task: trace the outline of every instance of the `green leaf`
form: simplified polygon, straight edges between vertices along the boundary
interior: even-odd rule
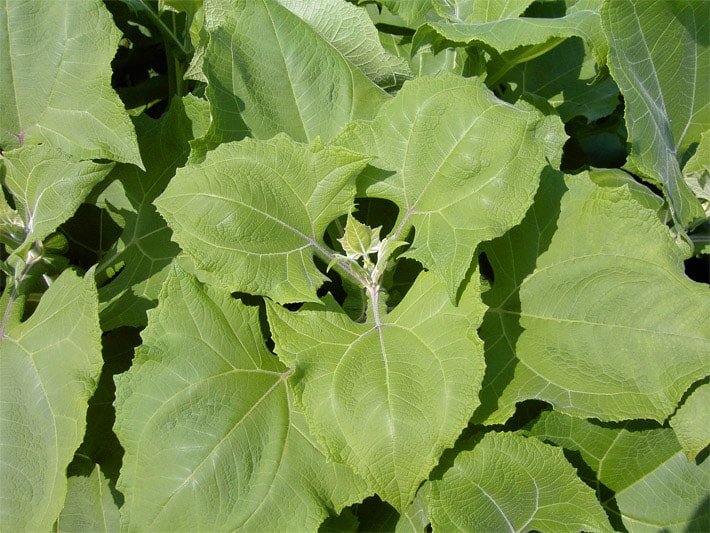
[[[338,239],[342,246],[348,257],[356,260],[376,253],[380,247],[380,240],[379,235],[381,227],[374,229],[360,222],[351,215],[353,214],[348,214],[347,220],[343,236]]]
[[[223,23],[212,30],[205,58],[204,70],[209,83],[207,94],[210,101],[214,120],[212,134],[222,142],[241,139],[249,130],[254,137],[268,139],[281,132],[303,142],[313,141],[317,136],[327,141],[340,131],[345,124],[357,118],[371,118],[388,96],[375,82],[391,85],[399,71],[406,71],[405,63],[386,53],[379,43],[376,30],[364,11],[339,0],[235,0],[229,3],[230,14],[226,16]]]
[[[590,0],[575,8],[571,8],[563,18],[530,18],[513,16],[502,11],[499,19],[490,18],[484,21],[458,22],[435,21],[424,25],[418,29],[413,39],[414,49],[422,45],[443,40],[460,46],[473,44],[484,45],[501,54],[509,52],[505,57],[509,67],[530,60],[553,48],[565,39],[574,36],[580,37],[589,43],[599,64],[604,64],[608,49],[601,26],[600,14],[596,8],[598,1]]]
[[[702,133],[700,141],[695,152],[687,162],[683,168],[683,174],[686,183],[696,197],[701,201],[706,217],[710,218],[710,129]]]
[[[704,383],[694,390],[670,420],[670,424],[674,431],[687,456],[691,460],[695,459],[700,452],[710,444],[710,426],[707,422],[707,410],[710,405],[710,384]]]
[[[67,494],[63,509],[57,521],[57,531],[69,533],[111,533],[119,531],[120,521],[119,508],[115,501],[107,480],[103,475],[100,468],[96,465],[89,476],[73,476],[68,478],[67,485]]]
[[[428,500],[431,488],[431,483],[427,481],[420,487],[414,500],[403,512],[396,524],[395,533],[423,533],[427,532],[429,524]]]
[[[114,164],[101,164],[90,161],[77,161],[59,150],[46,145],[39,146],[27,146],[4,153],[2,157],[7,168],[5,178],[3,183],[13,195],[16,207],[24,227],[24,239],[18,247],[18,252],[24,250],[36,240],[42,240],[55,230],[72,215],[97,183],[103,179],[113,168]]]
[[[97,383],[102,364],[100,331],[98,321],[97,298],[92,271],[82,279],[70,271],[65,271],[43,295],[35,312],[23,324],[13,317],[0,330],[0,405],[3,415],[0,421],[0,492],[3,496],[0,527],[4,531],[49,531],[61,510],[67,488],[66,469],[82,439],[84,433],[87,402]]]
[[[354,323],[331,298],[326,299],[326,307],[313,305],[293,314],[272,302],[267,306],[272,333],[280,359],[295,371],[292,381],[314,435],[325,448],[331,460],[351,465],[378,495],[401,511],[411,502],[419,485],[436,464],[442,451],[453,444],[478,404],[478,388],[483,372],[482,350],[475,332],[483,311],[478,294],[478,284],[472,281],[462,295],[459,308],[452,305],[442,284],[430,274],[423,272],[402,301],[391,313],[367,323]]]
[[[230,290],[269,296],[280,303],[317,301],[316,290],[326,279],[313,262],[314,254],[328,263],[333,256],[322,241],[327,225],[337,217],[352,210],[355,191],[355,178],[370,159],[339,147],[325,146],[318,141],[309,146],[294,142],[282,134],[269,141],[246,140],[222,145],[208,155],[205,162],[181,168],[155,204],[173,231],[175,240],[191,256],[198,268],[210,274],[213,282]]]
[[[682,452],[671,429],[632,429],[632,424],[624,424],[618,427],[607,426],[553,412],[543,414],[530,430],[532,435],[573,451],[596,476],[595,483],[604,506],[611,515],[620,515],[624,525],[631,533],[664,531],[673,532],[703,531],[710,518],[707,503],[707,496],[710,491],[710,463],[706,461],[698,466],[689,461]]]
[[[149,313],[149,322],[132,368],[117,379],[116,431],[126,451],[118,487],[126,496],[122,512],[122,529],[161,531],[228,530],[262,531],[315,530],[330,511],[337,512],[368,494],[363,482],[346,467],[328,462],[308,432],[303,416],[294,405],[286,380],[289,374],[263,343],[257,308],[245,306],[226,293],[204,286],[176,267],[166,281],[157,308]]]
[[[533,439],[510,433],[488,433],[473,450],[460,453],[453,465],[440,480],[433,481],[429,502],[433,531],[554,531],[575,533],[581,531],[612,531],[607,519],[592,490],[583,484],[563,455],[561,449],[552,447]]]
[[[449,21],[454,22],[481,23],[506,18],[519,17],[534,0],[430,0],[433,4],[438,14]]]
[[[625,184],[619,187],[595,185],[585,173],[564,179],[553,175],[545,177],[535,204],[520,226],[483,248],[495,271],[495,283],[483,300],[491,307],[480,333],[486,343],[488,368],[482,396],[483,408],[476,418],[492,423],[505,421],[512,413],[516,402],[531,398],[547,401],[563,413],[610,421],[645,417],[662,422],[673,412],[688,386],[710,373],[710,289],[685,277],[682,252],[656,212],[643,207]]]
[[[399,15],[410,27],[415,28],[422,24],[431,16],[435,14],[433,0],[382,0],[380,3],[393,13]]]
[[[399,218],[392,233],[392,241],[404,238],[413,226],[416,232],[412,248],[405,255],[419,261],[443,280],[450,295],[454,297],[480,242],[499,236],[519,222],[530,205],[542,170],[549,160],[557,161],[565,138],[561,122],[555,117],[545,117],[528,105],[515,107],[496,99],[479,80],[447,76],[433,79],[423,78],[407,82],[395,98],[383,107],[376,119],[370,122],[357,122],[347,127],[335,142],[362,153],[377,155],[372,168],[358,184],[365,196],[389,199],[400,207]]]
[[[704,216],[702,208],[682,178],[680,165],[692,143],[700,141],[701,132],[710,128],[710,50],[707,37],[710,25],[705,2],[685,1],[675,2],[630,0],[626,2],[606,1],[602,10],[603,26],[611,47],[609,58],[609,68],[624,95],[628,136],[631,146],[630,163],[644,176],[663,187],[677,221],[684,226],[691,225]]]
[[[120,203],[115,206],[112,194],[105,196],[102,201],[108,209],[122,219],[123,233],[113,247],[102,260],[98,268],[101,281],[107,278],[106,269],[116,270],[122,264],[122,271],[99,290],[102,328],[106,331],[123,326],[144,326],[146,322],[146,310],[154,307],[162,284],[167,275],[171,261],[179,252],[178,246],[170,240],[171,232],[167,225],[157,212],[152,202],[161,194],[175,173],[186,161],[190,150],[189,141],[194,138],[195,121],[199,119],[193,113],[207,112],[207,103],[192,96],[181,99],[174,99],[168,111],[156,121],[143,114],[134,120],[146,171],[142,171],[130,165],[119,165],[111,175],[122,187]]]
[[[607,74],[600,77],[597,66],[596,60],[588,43],[579,37],[572,37],[565,40],[551,50],[536,58],[510,68],[505,54],[489,63],[488,70],[495,75],[505,70],[505,74],[499,77],[499,83],[506,83],[513,87],[512,92],[505,94],[505,98],[512,101],[524,95],[532,95],[545,98],[557,111],[565,123],[577,116],[583,116],[590,122],[611,114],[619,103],[619,91],[613,79]]]
[[[101,0],[45,0],[40,10],[34,0],[1,0],[0,5],[0,73],[4,86],[0,100],[0,147],[5,151],[27,144],[47,143],[78,159],[103,158],[142,166],[135,135],[126,110],[111,86],[111,61],[115,55],[120,34]]]

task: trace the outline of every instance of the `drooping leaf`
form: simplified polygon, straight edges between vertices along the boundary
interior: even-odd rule
[[[67,493],[63,508],[56,523],[57,531],[69,533],[118,533],[120,526],[119,508],[115,501],[107,480],[97,465],[93,470],[89,476],[70,476],[67,481]]]
[[[555,531],[575,533],[581,531],[612,531],[607,518],[593,491],[580,480],[559,449],[513,433],[489,433],[470,451],[464,451],[457,457],[452,468],[445,473],[442,479],[433,481],[429,500],[430,514],[434,531]]]
[[[432,274],[422,273],[400,304],[386,316],[375,315],[369,323],[355,323],[329,297],[323,306],[311,306],[294,314],[275,304],[268,304],[269,322],[279,358],[296,372],[292,379],[312,432],[333,460],[351,465],[380,497],[401,511],[412,501],[419,485],[436,463],[441,452],[452,445],[478,403],[478,388],[483,372],[481,347],[475,332],[483,311],[478,294],[479,286],[472,280],[462,296],[459,308],[452,305],[442,284]]]
[[[698,466],[686,459],[671,429],[633,429],[632,424],[623,424],[619,427],[607,426],[555,412],[544,413],[529,432],[540,439],[554,443],[576,453],[597,477],[598,496],[603,497],[603,504],[611,515],[620,515],[624,525],[631,533],[665,531],[672,532],[703,531],[710,518],[708,499],[710,492],[710,463],[706,461]]]
[[[643,207],[626,185],[598,186],[585,173],[562,180],[559,176],[545,176],[535,204],[520,226],[483,248],[495,271],[494,285],[483,300],[491,307],[480,333],[486,344],[488,368],[478,417],[491,423],[505,421],[512,413],[516,402],[531,398],[547,401],[563,413],[610,421],[639,418],[663,421],[672,413],[688,386],[710,373],[710,289],[685,277],[683,266],[683,254],[655,211]]]
[[[66,270],[48,289],[30,318],[21,323],[16,315],[9,317],[8,323],[0,326],[0,409],[3,414],[0,421],[0,491],[3,501],[0,511],[0,528],[4,531],[49,531],[58,516],[64,502],[67,486],[66,469],[83,437],[88,399],[96,386],[102,364],[97,295],[91,271],[83,279]]]
[[[501,78],[502,74],[517,64],[530,60],[550,50],[569,37],[581,37],[591,46],[594,56],[599,64],[604,64],[608,48],[601,26],[600,15],[598,9],[599,0],[587,0],[570,8],[564,17],[552,18],[534,18],[513,16],[513,12],[500,11],[500,18],[490,17],[486,20],[474,20],[470,22],[450,21],[432,21],[420,27],[413,38],[414,49],[427,43],[436,43],[443,40],[460,46],[473,44],[485,46],[502,55],[503,61],[499,60],[499,72],[489,73],[489,77]]]
[[[329,463],[309,433],[303,416],[296,408],[285,379],[290,375],[264,344],[258,319],[258,310],[232,299],[229,294],[204,286],[176,266],[166,281],[157,308],[149,313],[149,322],[132,368],[117,379],[116,431],[126,451],[118,487],[126,496],[121,512],[123,530],[181,531],[208,530],[273,531],[314,530],[331,511],[335,513],[368,494],[363,482],[345,466]]]
[[[323,240],[326,227],[335,218],[351,211],[355,192],[355,177],[366,165],[368,158],[339,147],[327,146],[317,142],[309,146],[294,142],[282,134],[269,141],[246,140],[222,145],[209,154],[205,162],[181,168],[155,204],[174,232],[174,238],[192,258],[199,269],[211,274],[214,282],[232,291],[240,291],[268,296],[281,303],[292,302],[317,301],[316,290],[326,279],[313,262],[314,255],[328,262],[331,258]]]
[[[367,196],[389,199],[400,207],[400,215],[392,233],[394,241],[404,237],[411,228],[415,228],[414,242],[407,256],[416,259],[442,279],[453,299],[479,243],[498,236],[520,221],[532,201],[541,171],[548,161],[559,162],[560,150],[565,138],[561,122],[555,117],[544,117],[530,106],[515,107],[496,99],[479,80],[443,76],[434,79],[422,78],[408,82],[393,100],[383,107],[375,121],[357,122],[347,127],[335,142],[362,153],[376,155],[372,171],[365,175],[359,186]]]
[[[111,62],[121,35],[101,0],[46,0],[39,6],[31,0],[3,0],[0,4],[0,71],[4,87],[0,97],[0,147],[5,151],[27,144],[47,143],[78,159],[103,158],[142,166],[135,135],[126,110],[111,86]]]
[[[254,137],[267,139],[283,131],[296,140],[308,142],[318,137],[328,141],[347,123],[358,118],[371,118],[388,96],[376,83],[390,84],[400,70],[406,70],[404,63],[389,55],[379,43],[375,29],[364,11],[339,0],[231,0],[226,7],[224,22],[212,29],[204,63],[204,71],[209,84],[207,92],[214,120],[210,135],[221,142],[242,139],[249,131]]]
[[[39,146],[27,146],[4,153],[2,157],[7,168],[5,178],[3,183],[13,195],[18,214],[24,227],[24,240],[18,247],[19,252],[37,240],[42,240],[55,230],[73,214],[95,185],[111,171],[113,164],[101,164],[90,161],[78,161],[57,149],[46,145]]]
[[[694,391],[689,396],[670,420],[670,424],[689,459],[693,460],[705,448],[710,444],[710,424],[707,423],[708,411],[710,404],[710,384],[704,382]]]
[[[146,171],[127,165],[119,165],[111,175],[122,185],[121,198],[116,200],[114,195],[105,195],[99,200],[122,221],[123,231],[119,239],[102,260],[98,268],[100,279],[106,279],[105,269],[123,269],[99,290],[102,328],[106,331],[123,326],[143,326],[146,322],[146,310],[153,307],[172,260],[179,251],[178,246],[171,242],[171,231],[157,212],[152,202],[161,194],[175,173],[186,161],[190,150],[189,141],[194,138],[194,113],[207,112],[205,101],[189,96],[182,99],[175,99],[166,113],[157,121],[143,115],[134,119]]]
[[[610,43],[609,68],[624,96],[626,108],[626,121],[631,147],[630,161],[641,174],[664,188],[677,221],[686,227],[704,216],[701,206],[682,178],[680,167],[690,146],[700,140],[701,132],[710,128],[710,50],[707,37],[710,27],[706,3],[693,1],[658,1],[632,0],[620,2],[606,0],[602,13],[604,30]]]

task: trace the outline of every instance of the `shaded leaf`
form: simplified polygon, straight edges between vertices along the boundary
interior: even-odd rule
[[[97,465],[89,476],[75,476],[69,477],[67,482],[68,488],[64,507],[57,521],[57,531],[69,533],[111,533],[119,531],[120,521],[119,509],[115,501],[108,482]]]
[[[693,460],[705,448],[710,444],[710,424],[708,424],[708,406],[710,406],[710,387],[709,383],[704,383],[691,393],[670,420],[670,424],[689,459]]]
[[[687,460],[671,429],[633,429],[633,422],[617,426],[604,426],[594,422],[575,418],[556,412],[544,413],[529,432],[539,438],[554,443],[578,454],[584,463],[596,473],[598,495],[603,498],[603,504],[611,515],[620,515],[624,525],[631,533],[663,531],[673,532],[702,531],[710,518],[708,495],[710,491],[710,464],[707,460],[699,467]],[[612,495],[604,491],[600,484],[613,491]]]

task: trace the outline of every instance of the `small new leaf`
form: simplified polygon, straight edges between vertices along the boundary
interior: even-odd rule
[[[379,252],[380,238],[379,236],[381,227],[373,228],[359,221],[350,214],[348,214],[344,235],[338,240],[346,253],[348,258],[357,259],[363,258],[366,263],[369,261],[369,255]]]

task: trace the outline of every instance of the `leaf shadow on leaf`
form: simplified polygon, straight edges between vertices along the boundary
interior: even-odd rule
[[[124,372],[131,366],[134,350],[141,342],[139,330],[132,328],[120,328],[103,335],[102,342],[103,347],[102,352],[104,363],[97,387],[93,395],[89,400],[86,418],[86,429],[83,441],[75,453],[74,458],[67,468],[67,476],[88,476],[92,473],[95,463],[99,465],[103,474],[108,480],[114,499],[119,506],[124,498],[115,488],[121,467],[124,450],[113,430],[115,411],[113,404],[115,397],[115,389],[114,376]]]
[[[477,423],[484,421],[501,407],[498,402],[501,395],[513,378],[518,361],[516,354],[517,341],[523,330],[520,324],[521,303],[519,296],[519,288],[525,278],[535,270],[538,257],[548,249],[559,217],[561,200],[566,190],[561,173],[548,167],[543,173],[540,185],[533,204],[520,224],[502,236],[482,246],[493,272],[492,288],[482,295],[483,302],[489,306],[478,332],[484,343],[486,367],[480,398],[481,404],[474,414],[472,420]],[[516,247],[517,243],[533,239],[537,241],[537,246]],[[540,233],[537,228],[548,228]]]

